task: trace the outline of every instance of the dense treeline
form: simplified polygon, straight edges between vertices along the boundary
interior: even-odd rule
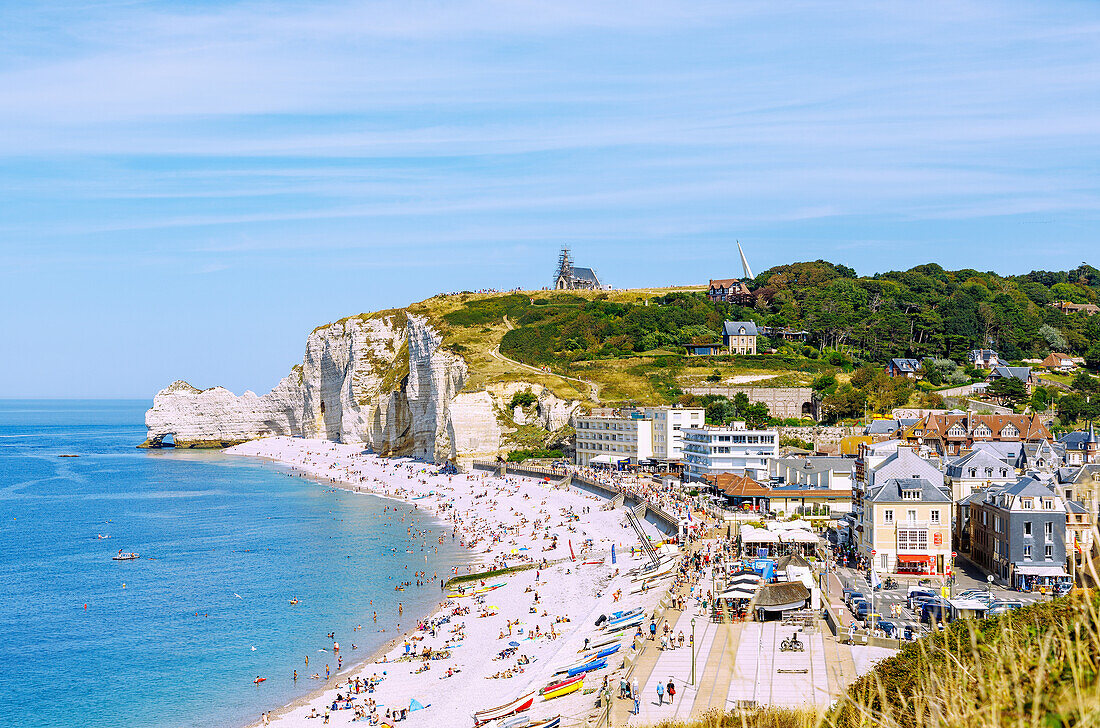
[[[969,349],[993,347],[1009,360],[1044,356],[1052,350],[1100,358],[1100,315],[1065,314],[1049,304],[1055,302],[1100,303],[1100,271],[1086,264],[1067,272],[1038,271],[1017,277],[973,270],[947,271],[934,264],[858,278],[850,268],[820,261],[783,265],[760,274],[755,281],[756,303],[752,308],[710,302],[702,294],[676,293],[651,299],[649,305],[627,304],[557,293],[532,300],[518,294],[473,303],[447,317],[451,323],[473,325],[509,317],[517,329],[506,333],[500,350],[529,363],[558,363],[663,349],[678,351],[691,344],[718,342],[723,320],[748,318],[762,325],[810,332],[810,343],[819,350],[842,350],[861,360],[882,363],[895,356],[960,361]],[[764,340],[759,348],[783,347],[785,342]]]

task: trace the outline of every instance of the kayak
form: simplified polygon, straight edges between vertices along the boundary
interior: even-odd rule
[[[256,684],[258,684],[266,680],[266,678],[262,677],[258,677],[252,681]]]
[[[608,664],[606,659],[602,659],[572,668],[567,673],[570,677],[583,674],[590,671],[599,670],[605,668]]]

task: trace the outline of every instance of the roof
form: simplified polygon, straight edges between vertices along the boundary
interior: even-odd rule
[[[751,321],[725,321],[723,327],[723,335],[730,336],[744,335],[757,336],[758,332],[757,325]],[[739,332],[744,327],[744,333]]]
[[[777,560],[776,567],[777,570],[784,570],[791,566],[798,567],[804,567],[808,568],[810,565],[808,561],[800,554],[797,552],[781,557]]]
[[[707,481],[715,485],[715,487],[729,497],[766,497],[770,495],[770,489],[747,476],[735,473],[719,473],[705,477]]]
[[[1003,470],[1007,471],[1001,477],[1015,476],[1014,468],[1010,466],[1003,460],[994,456],[984,449],[979,448],[971,451],[950,462],[946,469],[946,474],[950,477],[962,478],[967,476],[968,471],[972,468],[976,468],[978,472],[975,477],[995,477]],[[993,476],[986,476],[984,471],[988,468],[993,468]]]
[[[1051,434],[1043,424],[1038,414],[1031,415],[963,414],[945,413],[947,414],[931,414],[906,429],[904,434],[906,438],[947,439],[949,431],[957,425],[961,427],[966,436],[972,437],[977,429],[984,425],[991,431],[991,438],[998,438],[1006,426],[1011,425],[1019,432],[1019,440],[1031,441],[1050,438]]]
[[[1007,495],[1026,496],[1051,496],[1055,495],[1050,487],[1031,477],[1026,476],[1021,478],[1016,482],[1005,486],[1000,492]]]
[[[729,279],[710,279],[709,284],[709,288],[730,288],[736,286],[742,282],[736,278],[731,278]]]
[[[1067,510],[1072,513],[1079,514],[1088,514],[1090,510],[1078,501],[1071,500],[1066,502]]]
[[[890,360],[890,364],[896,369],[906,372],[915,372],[921,369],[921,363],[918,359],[904,358],[895,358]]]
[[[870,422],[864,430],[864,434],[871,435],[892,435],[903,426],[902,421],[895,419],[875,419]]]
[[[1014,378],[1024,382],[1030,377],[1031,371],[1031,367],[996,366],[991,370],[990,378]]]
[[[950,502],[951,498],[939,488],[924,478],[890,478],[884,484],[874,487],[869,497],[869,501],[886,503],[903,502],[902,491],[920,490],[920,502]]]
[[[573,267],[572,270],[574,279],[588,281],[598,283],[598,280],[592,268]]]
[[[944,483],[944,475],[935,467],[908,448],[902,447],[888,457],[873,471],[872,484],[877,484],[882,481],[893,478],[910,478],[914,476],[926,479],[937,484]]]
[[[765,584],[760,587],[756,594],[755,607],[769,611],[784,611],[801,607],[810,596],[808,589],[799,581]]]
[[[1094,442],[1098,441],[1093,428],[1088,431],[1075,431],[1067,433],[1057,440],[1059,443],[1065,445],[1068,450],[1086,450],[1088,444]]]

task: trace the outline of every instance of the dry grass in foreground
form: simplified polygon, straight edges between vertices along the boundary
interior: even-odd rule
[[[1100,726],[1100,595],[1094,590],[985,620],[963,620],[904,649],[855,682],[842,699],[825,713],[806,709],[767,708],[749,712],[711,713],[691,722],[668,721],[656,724],[655,728],[914,728],[934,725],[946,728],[1070,728]]]

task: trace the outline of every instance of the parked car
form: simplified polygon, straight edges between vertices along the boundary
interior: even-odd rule
[[[854,591],[848,596],[847,604],[851,609],[856,601],[866,601],[866,596],[862,592]]]
[[[899,625],[889,620],[880,620],[877,621],[877,626],[882,629],[886,637],[891,639],[898,638],[900,632]]]
[[[1064,596],[1069,593],[1072,588],[1072,584],[1067,581],[1058,581],[1054,587],[1054,596]]]
[[[992,603],[987,612],[987,616],[994,616],[1007,613],[1015,610],[1020,609],[1024,606],[1021,601],[1011,600],[999,600]]]
[[[916,610],[920,602],[938,598],[938,596],[934,591],[909,588],[907,599],[907,604],[910,609]]]
[[[936,598],[924,602],[920,607],[920,621],[927,624],[948,623],[952,621],[953,617],[953,610],[952,606],[947,600]]]

